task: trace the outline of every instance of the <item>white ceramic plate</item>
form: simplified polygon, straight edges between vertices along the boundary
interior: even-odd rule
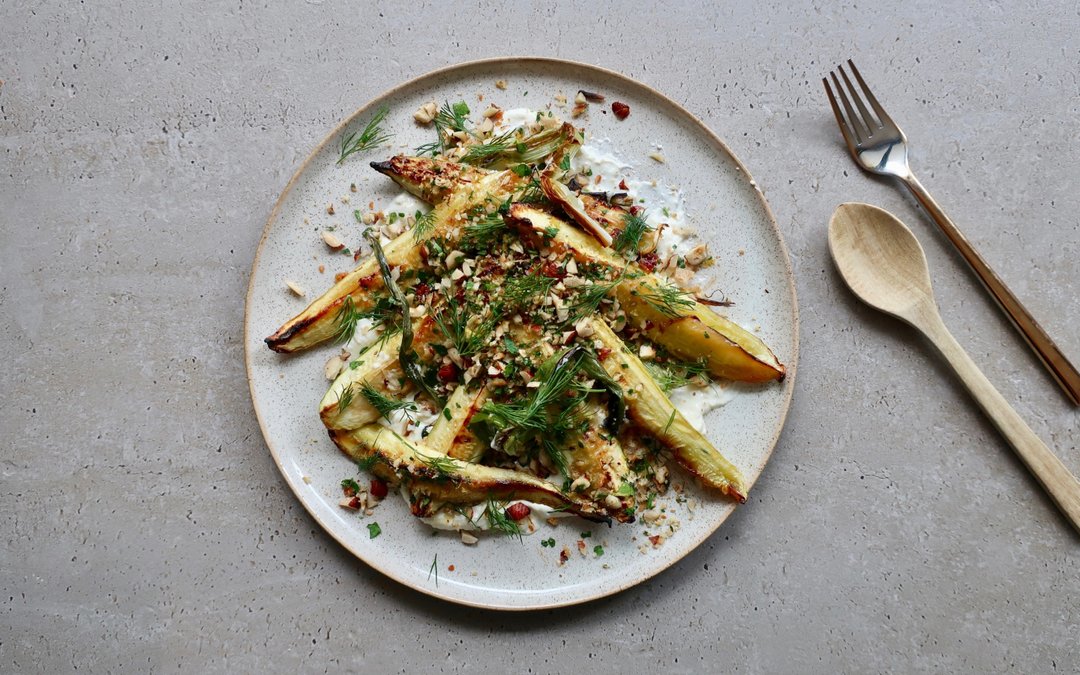
[[[388,203],[400,191],[390,180],[368,168],[367,163],[430,141],[432,130],[414,124],[411,113],[426,101],[467,101],[477,114],[490,101],[506,109],[518,107],[544,108],[560,91],[572,100],[579,88],[607,95],[607,104],[590,106],[589,116],[573,121],[593,135],[609,137],[624,156],[634,160],[638,175],[682,188],[690,222],[711,245],[723,291],[736,304],[725,313],[761,336],[790,370],[784,383],[740,389],[734,400],[707,417],[708,436],[745,474],[752,487],[777,442],[791,399],[798,345],[798,315],[789,256],[766,201],[739,160],[701,121],[660,93],[617,73],[573,62],[538,58],[513,58],[468,63],[433,72],[403,84],[371,101],[329,134],[298,169],[273,207],[253,264],[245,316],[246,363],[253,402],[265,439],[286,481],[309,512],[335,539],[365,562],[398,581],[430,595],[473,606],[521,610],[568,605],[606,596],[651,578],[683,557],[711,535],[736,506],[699,488],[683,474],[679,477],[697,508],[679,507],[680,529],[659,549],[639,550],[646,542],[643,523],[606,527],[571,518],[549,533],[520,540],[485,536],[476,547],[465,547],[454,533],[436,534],[412,517],[404,503],[392,494],[368,519],[339,507],[341,479],[355,475],[355,466],[330,443],[316,412],[327,386],[322,367],[337,347],[329,345],[299,355],[283,356],[267,350],[262,340],[332,284],[334,273],[351,268],[351,258],[329,253],[319,233],[331,223],[349,245],[361,240],[351,209]],[[384,103],[391,109],[384,128],[394,133],[393,147],[356,155],[337,166],[341,130],[360,126]],[[608,108],[613,100],[630,104],[631,117],[618,122]],[[284,286],[288,278],[309,292],[305,301],[294,297]],[[588,529],[587,557],[578,554],[576,540]],[[662,145],[665,165],[647,159],[656,144]],[[366,524],[378,521],[382,535],[371,540]],[[574,551],[568,562],[558,565],[563,545]],[[547,535],[558,541],[554,548],[540,546]],[[494,87],[500,78],[509,82],[506,91]],[[597,544],[604,546],[601,558],[591,552]],[[329,203],[336,204],[336,216],[326,213]],[[342,195],[351,197],[351,206],[342,206]],[[438,576],[431,572],[437,554]]]

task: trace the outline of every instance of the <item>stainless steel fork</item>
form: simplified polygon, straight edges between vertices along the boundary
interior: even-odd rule
[[[851,155],[864,171],[898,178],[911,192],[956,248],[989,292],[1075,405],[1080,406],[1080,374],[1038,323],[975,249],[916,178],[909,167],[907,138],[874,96],[852,61],[848,60],[848,65],[860,88],[854,87],[842,65],[830,74],[836,93],[826,77],[823,81],[832,109]],[[871,115],[862,98],[873,108],[875,115]],[[844,111],[836,101],[838,96]],[[837,70],[844,83],[837,76]]]

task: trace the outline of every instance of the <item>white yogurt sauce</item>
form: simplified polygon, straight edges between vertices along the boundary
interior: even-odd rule
[[[386,205],[382,209],[384,213],[396,212],[405,214],[405,216],[415,216],[416,212],[427,213],[432,207],[407,191],[403,190]]]
[[[697,431],[704,433],[705,429],[704,415],[709,412],[724,405],[734,398],[731,388],[715,382],[710,382],[704,386],[691,384],[673,390],[668,394],[670,399],[677,409]]]

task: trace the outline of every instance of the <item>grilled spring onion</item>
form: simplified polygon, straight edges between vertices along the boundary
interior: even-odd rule
[[[390,297],[402,312],[402,334],[399,355],[399,364],[407,378],[441,407],[446,404],[425,380],[419,366],[415,360],[415,354],[412,347],[413,335],[409,304],[400,288],[395,281],[377,235],[369,228],[362,233],[372,247],[373,254],[378,262],[384,284],[390,293]]]

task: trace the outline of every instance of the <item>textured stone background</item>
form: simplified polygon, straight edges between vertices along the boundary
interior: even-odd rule
[[[1074,471],[1080,471],[1079,419],[931,225],[894,186],[861,176],[843,152],[818,79],[829,67],[852,55],[911,138],[923,180],[1075,361],[1080,359],[1080,86],[1080,15],[1074,2],[896,3],[902,10],[841,2],[704,4],[594,3],[573,11],[548,4],[482,3],[469,12],[424,2],[391,10],[337,2],[2,3],[0,19],[0,334],[7,362],[0,370],[0,671],[332,671],[406,672],[624,670],[1073,672],[1080,668],[1079,543],[930,348],[906,328],[857,304],[841,284],[826,254],[825,223],[838,202],[865,199],[891,209],[913,226],[927,252],[946,321],[994,383]],[[242,363],[241,322],[249,265],[271,203],[308,149],[352,109],[400,80],[458,61],[520,52],[578,59],[622,71],[673,96],[724,136],[763,185],[792,251],[802,309],[802,357],[794,407],[776,453],[747,505],[706,545],[649,584],[574,610],[499,616],[436,602],[388,581],[347,554],[304,513],[275,470],[251,411]]]

